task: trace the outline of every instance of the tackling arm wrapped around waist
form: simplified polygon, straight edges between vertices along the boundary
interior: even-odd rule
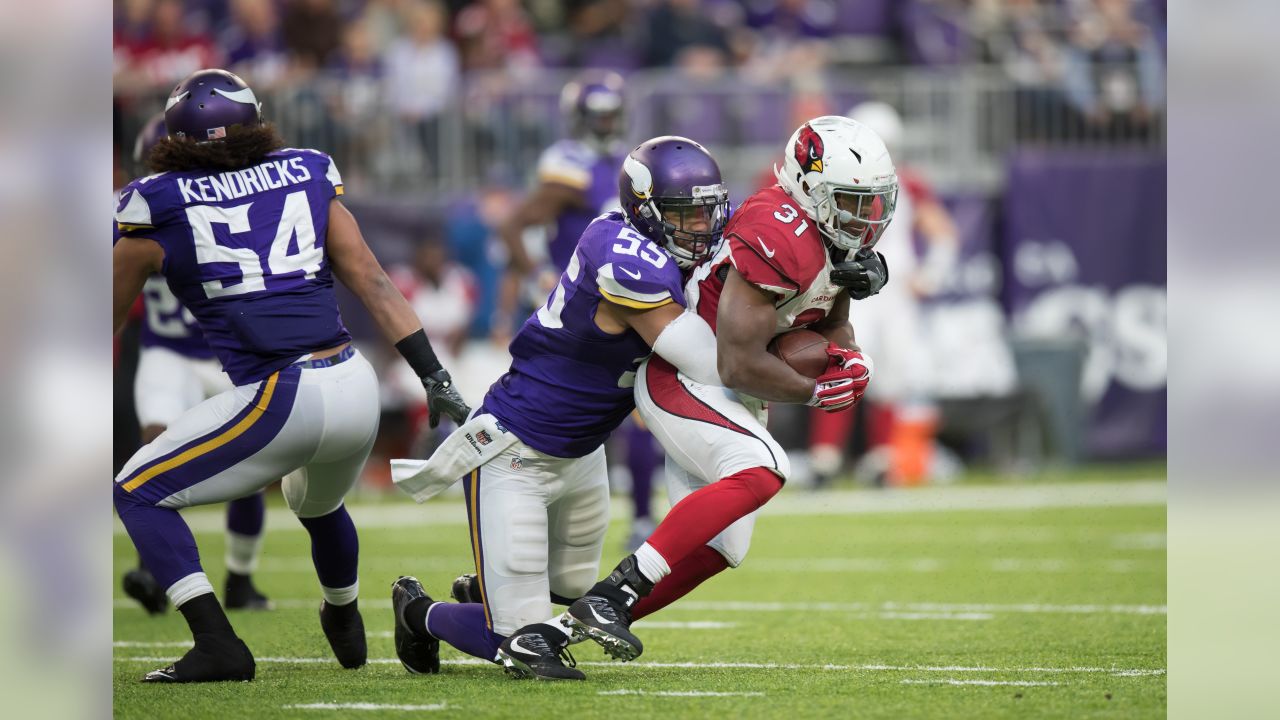
[[[421,503],[446,489],[505,450],[518,439],[493,416],[484,412],[475,415],[446,438],[428,459],[391,459],[391,478],[399,488]]]

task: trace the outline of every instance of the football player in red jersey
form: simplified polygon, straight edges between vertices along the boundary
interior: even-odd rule
[[[673,508],[647,541],[572,606],[561,619],[579,639],[592,638],[618,659],[629,660],[642,653],[642,643],[629,629],[631,622],[671,603],[726,567],[739,565],[748,550],[756,510],[780,490],[790,471],[786,454],[765,428],[769,401],[803,403],[832,412],[850,409],[861,397],[872,375],[871,361],[858,350],[848,318],[850,300],[875,295],[887,280],[887,268],[873,247],[893,217],[898,179],[884,143],[866,127],[845,117],[822,116],[800,126],[787,143],[777,185],[757,192],[739,207],[726,226],[723,243],[710,259],[697,267],[686,285],[687,307],[707,321],[717,334],[718,370],[724,387],[697,383],[657,356],[643,363],[636,377],[637,409],[669,455],[668,472]],[[829,339],[827,371],[815,380],[800,374],[766,350],[774,336],[802,326],[820,332]]]

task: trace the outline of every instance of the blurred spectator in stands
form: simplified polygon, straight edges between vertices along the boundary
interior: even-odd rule
[[[516,73],[534,71],[540,64],[536,35],[529,19],[518,0],[480,0],[467,6],[458,13],[454,25],[454,36],[458,39],[463,69],[468,70],[506,70]]]
[[[623,72],[635,69],[641,60],[637,47],[639,34],[628,21],[630,14],[627,0],[570,0],[564,4],[564,25],[569,31],[552,50],[564,65],[581,68],[585,67]]]
[[[311,69],[325,67],[329,57],[339,46],[343,21],[336,6],[335,0],[288,0],[284,6],[282,32],[285,46],[298,65]]]
[[[394,41],[388,50],[385,59],[387,74],[387,99],[394,113],[410,127],[418,146],[429,156],[436,150],[439,131],[438,115],[450,104],[458,84],[460,68],[457,52],[445,35],[447,17],[443,6],[437,0],[415,0],[404,7],[406,35]]]
[[[645,41],[644,62],[646,66],[669,66],[675,64],[683,50],[694,46],[714,49],[727,59],[730,50],[726,29],[701,11],[699,0],[658,0],[648,11],[644,22],[647,32]],[[700,59],[692,62],[699,65],[704,62]]]
[[[332,56],[327,70],[338,82],[334,93],[328,97],[329,110],[337,125],[338,143],[329,151],[335,155],[348,186],[358,188],[380,158],[377,154],[386,150],[386,126],[380,119],[384,74],[383,63],[375,51],[368,21],[362,17],[344,27],[342,45]]]
[[[157,0],[151,8],[149,31],[139,34],[136,22],[142,10],[142,2],[128,8],[125,17],[128,24],[123,28],[128,36],[117,36],[121,44],[116,47],[117,73],[114,82],[116,91],[124,89],[143,91],[168,87],[197,70],[222,64],[222,57],[211,38],[206,34],[189,32],[184,21],[183,3],[179,0]]]
[[[367,0],[360,16],[367,27],[375,54],[383,56],[394,41],[401,36],[405,8],[413,0]]]
[[[746,22],[748,26],[767,36],[790,40],[824,38],[829,37],[837,17],[837,3],[833,0],[746,0],[744,4],[746,12]]]
[[[256,87],[269,88],[279,85],[285,77],[289,63],[280,29],[279,18],[274,4],[257,0],[233,0],[231,7],[232,23],[219,38],[220,45],[226,50],[228,69],[244,77]]]
[[[1068,97],[1074,106],[1084,115],[1092,130],[1113,135],[1127,136],[1144,133],[1163,104],[1165,82],[1162,52],[1151,30],[1135,18],[1132,0],[1094,0],[1093,4],[1082,8],[1078,21],[1072,31],[1066,77]]]
[[[1074,125],[1074,114],[1067,103],[1063,88],[1066,61],[1061,42],[1061,19],[1039,0],[975,0],[970,16],[970,27],[979,40],[982,59],[1000,65],[1015,84],[1015,133],[1019,139],[1047,139],[1054,133],[1069,132]]]

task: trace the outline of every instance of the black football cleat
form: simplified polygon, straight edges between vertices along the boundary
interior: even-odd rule
[[[540,623],[527,626],[518,630],[500,645],[498,655],[507,674],[515,679],[534,678],[541,680],[586,680],[586,675],[576,668],[576,662],[567,649],[569,637],[552,627]]]
[[[422,598],[429,604],[433,601],[416,578],[409,576],[402,576],[392,584],[392,607],[395,620],[394,642],[397,655],[407,672],[418,674],[435,674],[440,672],[439,648],[440,644],[439,640],[426,634],[425,628],[417,629],[411,627],[405,617],[405,610],[412,601]]]
[[[229,573],[224,588],[224,607],[228,610],[239,610],[262,611],[275,609],[273,603],[253,585],[251,576],[234,573]]]
[[[481,593],[477,576],[474,574],[464,574],[456,578],[452,585],[451,592],[451,596],[457,603],[483,603],[483,598]]]
[[[335,656],[343,668],[356,669],[367,663],[367,643],[363,621],[356,602],[341,606],[330,605],[327,601],[322,601],[319,614],[321,626]]]
[[[184,683],[230,681],[252,681],[255,676],[255,661],[247,646],[235,635],[196,634],[194,647],[179,660],[164,668],[151,671],[142,678],[142,682],[153,683]]]
[[[602,596],[588,594],[574,602],[560,618],[560,622],[571,630],[575,642],[590,638],[601,646],[608,655],[623,662],[635,659],[643,653],[643,645],[639,638],[630,632],[631,616],[630,610]]]
[[[167,609],[169,604],[167,596],[164,590],[146,569],[139,567],[126,572],[122,579],[122,588],[124,593],[141,604],[148,614],[157,615],[164,613]]]

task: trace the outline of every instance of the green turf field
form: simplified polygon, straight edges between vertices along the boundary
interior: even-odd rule
[[[440,676],[411,676],[395,661],[388,587],[398,574],[416,574],[434,596],[447,596],[449,582],[471,564],[461,502],[354,502],[351,509],[361,530],[361,603],[369,635],[370,665],[357,671],[342,670],[332,658],[317,621],[319,596],[304,532],[281,508],[272,508],[258,586],[280,606],[273,613],[233,614],[231,620],[258,659],[256,681],[195,686],[149,686],[137,682],[141,675],[182,655],[190,641],[179,613],[151,619],[117,592],[114,615],[114,711],[117,718],[431,717],[610,718],[1001,718],[1164,718],[1166,706],[1166,527],[1163,483],[1133,481],[918,490],[911,492],[844,491],[819,494],[787,489],[758,521],[751,555],[742,568],[722,574],[679,603],[634,626],[645,642],[645,656],[630,664],[611,663],[593,643],[574,646],[587,683],[511,681],[499,669],[445,648]],[[222,576],[220,510],[189,511],[210,577],[219,586]],[[135,561],[129,539],[118,531],[113,540],[117,575]],[[613,525],[602,565],[616,563],[627,522]]]

